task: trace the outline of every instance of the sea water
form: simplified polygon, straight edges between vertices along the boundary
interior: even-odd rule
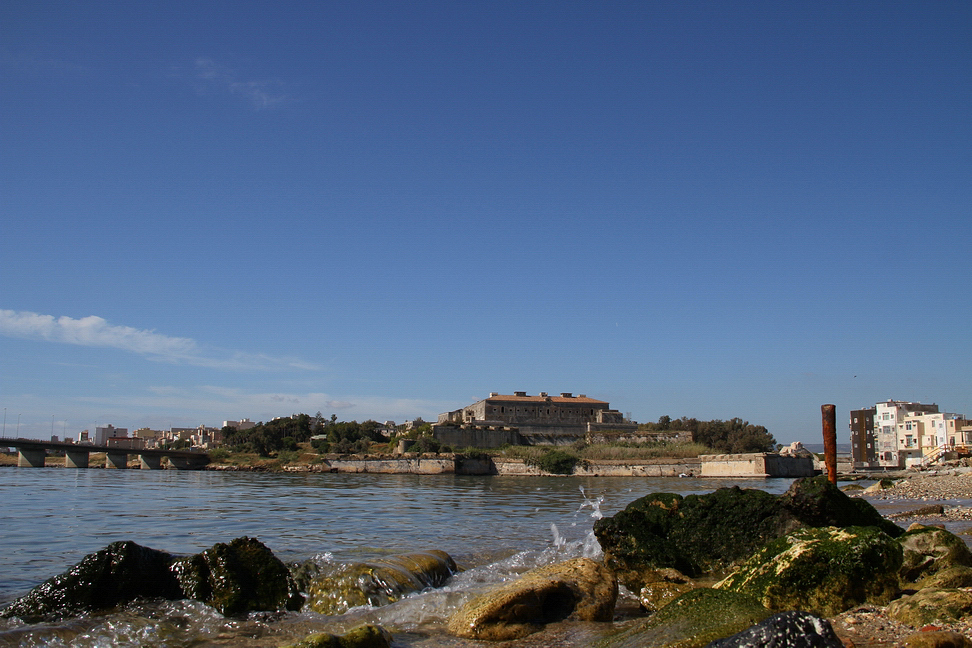
[[[783,493],[792,479],[738,479],[405,475],[72,469],[4,468],[0,472],[3,529],[0,533],[0,604],[4,604],[112,542],[125,540],[177,554],[191,554],[240,536],[256,537],[287,563],[313,559],[323,563],[373,559],[390,554],[436,549],[448,552],[464,570],[439,590],[417,594],[384,609],[359,608],[339,617],[294,613],[228,618],[197,602],[136,603],[119,610],[60,623],[31,626],[0,620],[0,646],[277,646],[318,631],[342,632],[364,622],[380,623],[394,632],[396,645],[437,647],[475,645],[443,634],[448,615],[486,586],[512,578],[533,567],[581,555],[601,556],[591,528],[598,517],[614,514],[635,499],[654,492],[705,493],[727,485]]]

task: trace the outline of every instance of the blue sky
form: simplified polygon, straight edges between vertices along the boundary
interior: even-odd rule
[[[0,396],[8,436],[74,435],[95,425],[170,427],[321,412],[343,420],[427,418],[497,392],[573,392],[603,399],[640,422],[660,417],[741,418],[766,426],[780,442],[820,440],[820,404],[835,403],[843,441],[848,410],[890,398],[938,403],[944,410],[972,415],[972,299],[972,7],[969,3],[817,2],[199,2],[6,2],[0,10],[0,237]]]

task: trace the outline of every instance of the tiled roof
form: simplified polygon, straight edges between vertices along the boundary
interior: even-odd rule
[[[577,396],[566,397],[558,395],[554,396],[528,395],[524,396],[512,395],[494,395],[483,400],[490,401],[519,402],[522,403],[548,403],[548,402],[565,404],[569,403],[580,404],[598,404],[609,405],[606,401],[593,399],[583,395]]]

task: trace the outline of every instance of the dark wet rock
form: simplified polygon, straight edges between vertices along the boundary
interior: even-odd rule
[[[698,588],[678,597],[647,620],[627,629],[600,643],[598,648],[699,648],[712,642],[742,631],[770,616],[772,612],[751,597],[743,594],[706,588]]]
[[[873,526],[879,528],[892,538],[903,534],[902,528],[884,518],[867,500],[849,497],[828,481],[825,476],[797,480],[780,498],[780,505],[794,515],[806,527],[826,527]]]
[[[938,515],[944,515],[944,506],[940,504],[919,507],[911,510],[888,515],[888,518],[893,519]]]
[[[218,544],[202,553],[182,558],[128,541],[113,543],[104,549],[89,555],[66,572],[50,579],[15,601],[0,613],[6,617],[18,617],[28,621],[65,618],[88,612],[108,609],[133,600],[159,598],[173,600],[188,598],[204,602],[227,615],[259,610],[299,609],[301,599],[285,565],[257,540],[243,537],[226,544]]]
[[[897,621],[915,627],[919,627],[937,620],[946,621],[958,620],[972,614],[972,593],[959,589],[937,589],[925,588],[909,596],[904,596],[890,603],[887,608],[887,615]]]
[[[727,638],[711,642],[707,648],[844,648],[844,644],[837,636],[827,620],[805,612],[791,611],[771,616],[755,626]]]
[[[682,496],[675,494],[657,493],[636,500],[614,516],[603,518],[595,523],[594,532],[605,553],[605,559],[629,590],[638,591],[647,583],[647,573],[658,568],[672,567],[691,577],[727,568],[749,556],[767,542],[802,527],[843,526],[877,526],[893,537],[904,531],[883,517],[867,501],[850,498],[823,477],[797,480],[783,496],[775,496],[762,491],[735,487],[718,489],[711,494]]]
[[[519,638],[541,629],[546,624],[570,619],[584,621],[612,621],[618,593],[618,585],[613,573],[604,565],[587,558],[576,558],[564,562],[533,569],[514,581],[496,587],[466,604],[451,617],[448,623],[449,631],[458,636],[473,639],[499,641]]]
[[[342,614],[351,608],[366,605],[377,607],[393,603],[409,593],[442,586],[458,569],[450,555],[443,551],[434,550],[386,557],[375,561],[334,565],[301,565],[295,570],[304,581],[307,594],[307,606],[318,613],[331,615]]]
[[[286,565],[275,556],[265,545],[253,538],[243,537],[232,540],[229,544],[219,543],[201,553],[173,561],[172,570],[181,587],[185,597],[204,602],[224,614],[230,615],[259,610],[299,610],[303,601]]]
[[[948,568],[958,566],[972,567],[972,553],[962,539],[944,529],[916,524],[911,526],[908,531],[898,539],[905,552],[900,574],[902,579],[908,582],[914,582]]]
[[[827,528],[801,528],[785,537],[772,541],[752,556],[740,567],[714,587],[751,595],[769,609],[782,611],[803,610],[826,616],[832,616],[865,602],[885,604],[899,592],[898,570],[902,559],[900,544],[875,527]]]
[[[296,643],[290,644],[284,648],[390,648],[392,644],[392,637],[388,632],[379,626],[367,625],[355,629],[343,635],[337,635],[322,633],[311,635]]]
[[[918,632],[904,639],[904,645],[908,648],[972,648],[972,641],[957,632],[941,631]]]
[[[175,599],[182,598],[182,592],[176,579],[169,569],[172,558],[171,554],[145,547],[129,541],[114,542],[104,549],[89,555],[67,571],[48,580],[12,603],[0,613],[5,617],[18,617],[26,621],[64,618],[95,610],[111,608],[119,604],[139,598],[156,598]]]

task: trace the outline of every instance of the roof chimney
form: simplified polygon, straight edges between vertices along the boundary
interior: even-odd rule
[[[514,396],[521,397],[526,397],[527,395],[525,391],[515,391],[514,394]]]
[[[573,398],[572,393],[566,392],[562,393],[561,392],[561,397],[566,398]]]

